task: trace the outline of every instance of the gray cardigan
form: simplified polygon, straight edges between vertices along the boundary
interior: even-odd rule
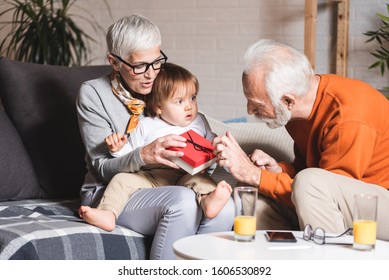
[[[127,154],[115,158],[111,156],[104,142],[105,137],[113,133],[118,132],[125,133],[126,128],[130,115],[130,113],[126,107],[112,92],[110,82],[110,74],[100,78],[84,82],[82,85],[76,102],[79,126],[86,151],[85,159],[87,167],[87,173],[81,191],[82,205],[96,206],[100,199],[107,184],[116,173],[129,172],[138,172],[145,164],[140,157],[140,147]],[[199,113],[204,122],[207,134],[206,138],[212,140],[216,135],[212,132],[207,120],[203,114]],[[213,169],[208,171],[212,173]]]
[[[112,92],[110,84],[110,77],[108,75],[103,77],[85,82],[81,86],[76,102],[79,126],[81,135],[86,151],[85,159],[87,167],[87,173],[81,191],[82,205],[88,205],[95,206],[100,198],[106,185],[111,179],[115,175],[120,172],[135,172],[140,170],[140,168],[146,164],[141,160],[138,148],[122,157],[116,158],[111,157],[104,143],[104,138],[115,132],[120,132],[124,134],[130,115],[129,111],[123,104]]]

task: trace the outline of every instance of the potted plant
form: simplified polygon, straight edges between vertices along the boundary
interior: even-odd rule
[[[389,16],[379,13],[375,14],[379,17],[382,23],[378,30],[365,32],[364,34],[370,38],[365,42],[367,43],[373,41],[379,42],[379,48],[370,53],[377,59],[374,63],[369,66],[369,69],[375,68],[379,67],[381,75],[383,77],[387,68],[389,71],[389,48],[388,50],[389,44]],[[384,87],[382,91],[389,92],[389,87]],[[389,4],[386,4],[387,13],[389,14]],[[388,98],[388,94],[384,94],[387,96]]]
[[[88,58],[89,53],[88,40],[94,41],[94,39],[83,31],[81,27],[71,18],[78,17],[84,22],[91,25],[95,31],[102,31],[102,29],[96,22],[91,14],[83,8],[84,16],[69,13],[69,9],[75,4],[76,0],[3,0],[0,5],[6,7],[0,14],[0,18],[4,18],[6,14],[12,13],[12,21],[0,21],[1,31],[4,27],[10,29],[0,44],[0,54],[20,61],[45,64],[69,66],[87,64],[89,63]],[[108,4],[104,1],[108,9],[109,12]]]

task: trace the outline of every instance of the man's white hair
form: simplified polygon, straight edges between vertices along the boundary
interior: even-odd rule
[[[309,61],[305,55],[294,48],[288,45],[269,39],[262,39],[250,46],[245,53],[243,61],[244,65],[243,73],[246,75],[255,75],[255,71],[261,71],[264,75],[265,88],[274,107],[279,106],[282,97],[287,93],[300,97],[307,93],[314,79],[314,73]]]

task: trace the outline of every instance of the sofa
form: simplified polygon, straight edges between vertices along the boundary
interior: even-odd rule
[[[119,226],[112,232],[107,232],[84,222],[77,216],[77,210],[80,204],[79,191],[86,172],[84,158],[85,152],[78,128],[75,101],[78,90],[83,81],[98,77],[110,73],[110,67],[106,65],[75,67],[52,66],[19,62],[6,58],[0,58],[0,204],[0,259],[41,259],[45,260],[88,259],[148,259],[152,236],[144,236],[129,229]],[[293,142],[283,128],[272,130],[260,123],[242,122],[225,123],[208,117],[211,127],[218,135],[230,130],[246,152],[250,152],[255,148],[260,148],[272,155],[278,160],[291,160],[293,156]],[[213,175],[215,181],[226,180],[232,184],[236,183],[229,173],[218,167]]]

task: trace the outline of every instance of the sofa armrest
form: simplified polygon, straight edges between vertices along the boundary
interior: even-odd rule
[[[4,109],[19,135],[34,167],[40,185],[50,197],[57,198],[78,197],[80,188],[83,182],[86,171],[84,157],[85,153],[78,126],[75,100],[82,82],[90,79],[99,77],[110,72],[111,67],[106,65],[102,66],[67,67],[18,62],[5,58],[0,58],[0,96]],[[17,157],[14,161],[17,165]]]

